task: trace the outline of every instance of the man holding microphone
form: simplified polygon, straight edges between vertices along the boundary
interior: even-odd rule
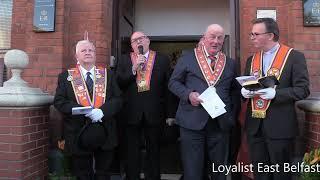
[[[136,180],[140,178],[140,160],[141,134],[143,131],[146,145],[146,167],[145,178],[152,180],[160,180],[160,169],[159,165],[160,157],[160,135],[161,129],[164,124],[167,117],[170,117],[169,113],[166,109],[168,91],[167,87],[170,71],[169,58],[149,49],[150,41],[148,37],[142,32],[134,32],[131,37],[131,46],[133,50],[129,55],[123,57],[119,60],[116,72],[117,76],[117,80],[122,91],[125,101],[123,111],[123,120],[125,128],[127,155],[128,161],[126,174],[128,180]]]

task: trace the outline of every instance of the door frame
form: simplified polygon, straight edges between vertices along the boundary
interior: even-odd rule
[[[230,23],[231,25],[229,41],[230,45],[232,45],[230,48],[230,56],[238,61],[240,61],[240,21],[239,17],[240,7],[240,2],[237,0],[229,0],[230,10]],[[113,0],[112,27],[112,32],[111,51],[111,55],[118,59],[121,53],[121,42],[119,30],[120,30],[119,23],[122,9],[120,9],[120,7],[125,0]],[[171,39],[169,40],[165,37],[155,36],[150,37],[151,42],[152,41],[159,41],[163,40],[168,41],[189,41],[198,38],[199,40],[199,36],[170,36]],[[132,23],[127,19],[124,17],[127,22],[132,26],[134,32],[134,19]],[[132,3],[135,3],[135,0],[132,0]],[[133,18],[134,16],[134,9],[133,10]],[[239,68],[240,70],[240,66],[239,64]],[[134,8],[134,4],[133,7]]]

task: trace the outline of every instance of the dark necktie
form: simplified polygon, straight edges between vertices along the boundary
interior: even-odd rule
[[[91,77],[90,78],[91,73],[89,72],[87,72],[86,83],[89,93],[89,94],[92,99],[93,89],[93,81]]]
[[[210,65],[213,70],[216,62],[216,57],[212,55],[209,55],[209,57],[211,61]]]

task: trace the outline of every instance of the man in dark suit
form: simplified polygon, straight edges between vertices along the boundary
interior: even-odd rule
[[[309,94],[309,83],[307,67],[305,58],[303,54],[278,42],[279,38],[279,29],[277,23],[271,18],[261,18],[253,21],[253,25],[250,37],[253,44],[259,51],[247,59],[245,75],[252,75],[257,77],[274,76],[279,80],[279,85],[272,87],[263,89],[256,91],[250,91],[244,88],[240,89],[243,97],[249,99],[246,116],[245,129],[247,135],[249,147],[249,155],[254,165],[254,175],[256,180],[268,180],[272,179],[279,180],[292,180],[291,173],[283,173],[283,163],[290,163],[293,150],[294,138],[298,132],[298,124],[295,112],[295,101],[306,98]],[[263,163],[263,165],[279,165],[278,172],[274,173],[258,172],[257,163]]]
[[[219,165],[226,165],[228,152],[229,135],[231,128],[235,123],[235,108],[238,106],[232,102],[239,102],[240,89],[235,79],[237,75],[235,60],[226,57],[221,51],[225,36],[223,28],[217,24],[211,24],[207,29],[199,45],[193,52],[185,53],[178,61],[169,82],[169,89],[180,98],[180,102],[176,116],[176,122],[180,127],[181,147],[184,175],[184,180],[201,180],[203,176],[204,163],[205,159],[205,152],[208,153],[209,166],[211,170],[213,162],[216,168]],[[226,113],[223,114],[213,119],[201,105],[202,100],[198,96],[208,88],[216,88],[216,92],[225,105]],[[226,179],[225,172],[213,174],[213,179]]]
[[[117,143],[116,125],[113,116],[120,110],[122,103],[119,93],[119,88],[112,73],[105,68],[95,66],[96,58],[94,45],[89,40],[82,40],[77,43],[76,48],[76,57],[78,64],[75,68],[71,68],[59,75],[57,88],[54,100],[54,105],[64,116],[64,126],[65,152],[71,155],[72,173],[79,180],[109,180],[110,176],[108,171],[112,161],[113,155],[113,150]],[[94,109],[83,115],[73,115],[72,110],[74,107],[90,106]],[[93,156],[95,164],[95,172],[93,168]]]
[[[160,149],[159,145],[161,128],[164,124],[167,116],[166,106],[168,90],[166,89],[170,71],[169,58],[149,49],[150,40],[143,32],[134,32],[131,37],[131,44],[133,51],[129,56],[126,56],[119,60],[117,68],[117,76],[118,82],[123,94],[125,101],[123,112],[125,113],[127,143],[127,156],[128,160],[127,175],[127,180],[138,180],[140,176],[140,161],[141,133],[144,133],[146,144],[146,169],[145,176],[147,180],[160,180],[159,153]]]

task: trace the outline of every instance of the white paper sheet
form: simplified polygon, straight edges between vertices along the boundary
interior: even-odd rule
[[[227,112],[224,107],[226,106],[217,93],[215,87],[211,86],[207,88],[199,97],[203,102],[201,104],[212,118],[215,118]]]
[[[86,114],[92,111],[93,108],[91,106],[87,106],[85,107],[76,107],[72,108],[72,115],[75,115]]]
[[[235,78],[239,83],[242,87],[244,83],[250,81],[254,81],[258,79],[254,76],[240,76]]]

